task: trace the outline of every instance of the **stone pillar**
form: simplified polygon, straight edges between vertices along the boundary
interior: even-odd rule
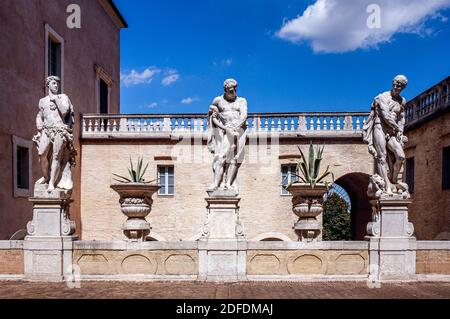
[[[205,199],[207,203],[207,212],[206,221],[203,227],[203,232],[199,242],[199,280],[216,281],[231,281],[246,280],[246,254],[247,244],[244,233],[244,230],[239,218],[239,198],[224,191],[218,191],[211,193],[209,197]]]
[[[29,280],[46,281],[62,281],[72,274],[72,263],[73,241],[77,239],[74,235],[75,229],[75,222],[69,219],[69,208],[72,201],[69,193],[59,190],[55,190],[50,193],[47,192],[44,185],[36,184],[35,186],[34,197],[29,199],[33,204],[33,219],[27,225],[28,234],[25,238],[24,245],[24,260],[25,278]]]
[[[368,223],[367,228],[368,235],[365,239],[369,241],[370,267],[370,280],[375,281],[404,280],[415,280],[416,276],[416,239],[413,235],[414,229],[412,223],[408,222],[408,207],[411,202],[409,199],[398,199],[394,198],[390,199],[383,198],[378,200],[371,200],[373,212],[372,222]]]

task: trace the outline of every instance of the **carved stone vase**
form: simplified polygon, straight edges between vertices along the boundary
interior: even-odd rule
[[[120,195],[119,203],[120,203],[122,212],[128,218],[122,226],[123,234],[131,241],[145,241],[151,230],[150,223],[144,218],[151,212],[152,202],[153,204],[152,195],[157,192],[160,186],[141,183],[122,183],[120,184],[112,184],[110,187]]]
[[[299,218],[297,222],[295,223],[293,228],[298,236],[298,240],[307,242],[320,241],[322,237],[322,233],[323,225],[322,221],[323,203],[323,197],[327,190],[326,184],[316,184],[313,189],[310,184],[302,183],[294,183],[286,189],[293,195],[292,202],[292,210]]]

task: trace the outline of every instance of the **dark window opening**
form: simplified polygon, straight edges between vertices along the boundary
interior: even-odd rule
[[[61,44],[49,37],[48,42],[48,75],[51,76],[57,76],[61,79]]]
[[[282,183],[281,190],[281,195],[290,195],[290,193],[286,190],[285,186],[293,182],[298,181],[297,172],[297,165],[293,164],[295,165],[282,165],[281,168],[281,185]]]
[[[99,93],[100,103],[100,113],[103,114],[107,114],[108,112],[108,84],[102,79],[100,79],[99,84],[99,89],[100,95]]]
[[[414,167],[415,163],[414,161],[414,157],[410,158],[407,158],[406,161],[406,182],[408,185],[408,189],[410,193],[413,193],[414,191]]]
[[[446,190],[450,189],[450,146],[443,148],[442,167],[442,190]]]
[[[17,188],[24,189],[29,189],[29,149],[27,148],[18,146],[17,149],[17,158],[16,156],[17,164]]]

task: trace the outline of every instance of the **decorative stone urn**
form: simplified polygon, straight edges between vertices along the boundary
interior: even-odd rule
[[[156,192],[157,192],[160,186],[141,183],[122,183],[118,184],[112,184],[110,187],[120,195],[119,203],[121,204],[121,212],[128,217],[127,221],[122,225],[122,229],[126,237],[131,241],[145,241],[151,230],[150,223],[144,218],[150,213],[153,201],[151,196]]]
[[[323,200],[323,196],[327,190],[326,184],[316,184],[313,189],[310,184],[302,183],[294,183],[286,189],[293,195],[292,202],[293,205],[292,210],[299,218],[293,227],[299,238],[299,241],[304,241],[309,242],[321,240],[322,236],[323,222],[322,224]]]

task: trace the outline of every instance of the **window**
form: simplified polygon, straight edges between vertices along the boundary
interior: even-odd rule
[[[159,195],[174,195],[174,167],[172,166],[158,166],[158,180],[160,188],[159,191]]]
[[[17,154],[16,156],[17,164],[16,163],[17,171],[16,177],[17,179],[16,184],[17,182],[17,188],[22,189],[29,189],[29,149],[25,147],[17,146],[16,150]]]
[[[291,165],[282,165],[281,168],[281,195],[290,195],[290,193],[282,186],[298,180],[297,173],[297,165]]]
[[[46,73],[46,77],[53,75],[58,76],[61,80],[60,88],[61,94],[63,91],[64,69],[64,39],[57,33],[47,24],[45,26],[45,37],[46,63],[45,67]]]
[[[99,110],[101,114],[107,114],[108,112],[108,89],[109,91],[108,85],[104,80],[100,78],[99,81]]]
[[[31,156],[32,142],[18,137],[13,135],[12,139],[13,149],[13,193],[14,197],[27,197],[31,195],[31,169],[32,161]]]
[[[406,182],[408,185],[408,189],[410,193],[413,193],[414,191],[414,157],[412,157],[406,159]]]
[[[442,190],[446,190],[450,189],[450,146],[443,148],[442,165]]]

